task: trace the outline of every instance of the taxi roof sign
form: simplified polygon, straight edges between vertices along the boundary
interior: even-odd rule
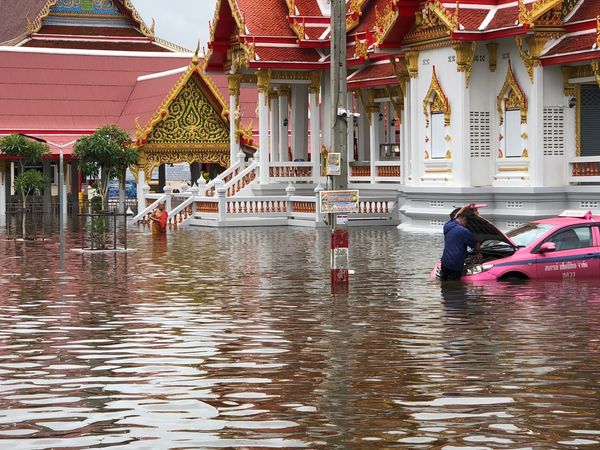
[[[566,210],[559,214],[559,217],[575,218],[579,218],[589,220],[593,217],[592,211],[588,210],[589,211],[579,210]]]

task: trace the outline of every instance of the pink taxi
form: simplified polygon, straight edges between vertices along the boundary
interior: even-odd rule
[[[565,211],[557,217],[534,221],[511,231],[505,234],[484,218],[477,215],[467,226],[481,244],[480,256],[469,254],[465,263],[465,275],[460,279],[465,282],[496,281],[531,279],[558,280],[563,279],[600,279],[600,217],[592,215],[591,211]],[[435,277],[439,277],[439,262],[431,273]]]

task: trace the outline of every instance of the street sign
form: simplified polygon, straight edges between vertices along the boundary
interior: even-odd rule
[[[327,153],[327,176],[337,176],[341,175],[341,153]]]
[[[355,213],[359,212],[359,190],[340,190],[338,191],[320,191],[320,209],[321,213]]]
[[[337,215],[336,216],[336,225],[347,225],[348,223],[348,215],[346,214],[339,214]]]

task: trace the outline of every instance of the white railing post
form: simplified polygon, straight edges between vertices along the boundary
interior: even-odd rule
[[[241,150],[237,153],[237,157],[240,164],[240,166],[244,166],[243,165],[245,161],[245,153]],[[240,169],[243,170],[243,167]]]
[[[140,199],[139,197],[138,204],[138,211],[141,211],[146,208],[146,200],[147,196],[150,192],[150,186],[146,184],[144,184],[141,188],[140,193],[141,191]]]
[[[315,193],[315,221],[318,223],[324,222],[323,215],[320,210],[320,192],[324,190],[320,183],[315,187],[314,191]]]
[[[296,189],[295,188],[291,183],[289,183],[285,190],[286,192],[287,199],[286,200],[287,204],[286,205],[287,216],[289,217],[291,216],[293,211],[293,207],[292,198],[295,194]]]
[[[197,182],[196,191],[198,193],[194,194],[197,195],[206,196],[207,186],[206,188],[207,183],[204,177],[201,176],[198,180]]]
[[[172,193],[173,189],[172,187],[167,185],[163,189],[163,191],[166,196],[165,203],[165,207],[166,211],[170,211],[171,210],[172,202]]]
[[[190,190],[192,198],[194,199],[191,204],[192,208],[192,215],[194,214],[195,210],[195,205],[196,197],[199,196],[200,190],[201,189],[197,186],[193,186]]]
[[[216,191],[218,203],[218,222],[224,222],[226,218],[227,208],[227,190],[221,180],[221,182],[216,186]]]

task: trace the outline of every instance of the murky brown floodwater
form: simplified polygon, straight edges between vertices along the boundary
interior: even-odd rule
[[[1,240],[0,379],[0,449],[116,447],[134,449],[245,447],[498,449],[496,448],[600,448],[600,283],[533,283],[444,290],[427,276],[442,247],[440,236],[405,234],[393,228],[351,230],[353,275],[350,296],[334,298],[330,295],[328,233],[280,227],[276,229],[182,230],[169,234],[167,243],[153,242],[147,233],[130,234],[130,244],[140,250],[136,254],[83,256],[68,252],[61,270],[56,244],[22,244]]]

